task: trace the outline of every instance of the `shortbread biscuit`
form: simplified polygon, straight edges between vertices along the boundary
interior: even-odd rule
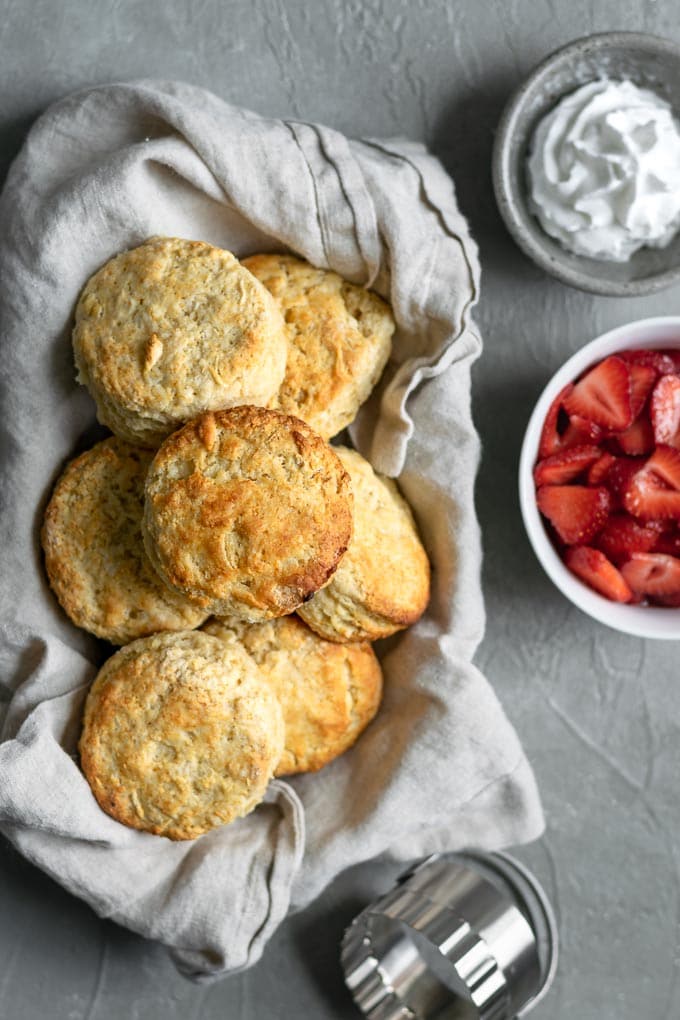
[[[241,647],[196,631],[151,636],[128,644],[105,663],[88,694],[79,749],[82,769],[101,808],[123,824],[174,839],[191,839],[248,813],[259,803],[283,751],[284,729],[279,701],[259,676],[253,662]]]
[[[245,406],[202,415],[166,439],[155,457],[147,477],[143,528],[145,545],[152,563],[166,582],[216,615],[254,622],[288,614],[330,579],[349,543],[352,526],[352,493],[348,475],[331,447],[299,419],[259,407]]]
[[[318,593],[299,610],[300,616],[318,633],[329,640],[342,641],[375,640],[389,635],[415,622],[425,610],[429,599],[429,562],[419,538],[411,511],[393,481],[376,475],[371,466],[357,452],[344,448],[335,449],[350,476],[354,495],[354,534],[350,547],[328,586]]]
[[[319,637],[296,616],[294,615],[254,625],[214,620],[207,623],[202,630],[224,640],[235,641],[246,650],[256,663],[263,679],[281,701],[285,731],[285,748],[275,774],[284,775],[318,770],[349,748],[377,713],[382,693],[382,672],[372,647],[367,643],[338,644]]]
[[[205,409],[217,409],[245,403],[266,404],[278,390],[284,374],[288,343],[282,315],[268,291],[227,251],[202,242],[159,237],[114,257],[88,281],[77,304],[73,343],[79,381],[87,385],[95,401],[99,420],[123,439],[153,447],[180,425]]]
[[[58,480],[46,510],[42,530],[42,541],[48,578],[61,605],[75,624],[116,645],[160,631],[189,629],[198,626],[206,619],[207,611],[162,583],[143,550],[141,526],[144,503],[144,482],[153,454],[149,451],[112,437],[101,442],[72,461]]]
[[[333,272],[316,268],[307,262],[289,255],[254,255],[242,262],[271,292],[282,311],[288,328],[289,350],[285,377],[277,396],[269,405],[303,419],[325,438],[334,436],[353,421],[361,404],[366,400],[379,378],[389,358],[395,323],[389,306],[376,294],[346,281]]]

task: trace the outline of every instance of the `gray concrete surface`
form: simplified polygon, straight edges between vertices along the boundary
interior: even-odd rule
[[[554,992],[534,1014],[537,1020],[676,1020],[679,1016],[680,840],[678,646],[626,638],[588,621],[553,589],[537,565],[522,530],[515,492],[516,465],[523,428],[544,381],[566,356],[599,332],[636,317],[680,310],[680,289],[646,299],[620,300],[587,297],[546,278],[511,245],[494,207],[488,170],[493,130],[508,93],[543,54],[581,33],[615,28],[651,31],[680,40],[676,0],[241,0],[110,0],[108,4],[77,0],[0,0],[0,174],[4,174],[32,118],[52,100],[89,83],[151,75],[184,78],[264,113],[324,121],[353,135],[408,135],[427,141],[451,172],[481,248],[484,277],[479,319],[487,346],[473,380],[476,420],[484,441],[484,459],[478,487],[478,507],[484,531],[488,632],[477,661],[492,681],[528,749],[542,790],[549,824],[544,840],[519,852],[543,879],[558,909],[564,948]],[[208,988],[198,988],[177,976],[162,950],[99,918],[2,844],[0,848],[0,1017],[4,1020],[259,1020],[291,1016],[319,1020],[356,1017],[340,976],[336,947],[343,928],[360,906],[389,885],[393,874],[372,864],[344,875],[309,910],[284,924],[256,969]]]

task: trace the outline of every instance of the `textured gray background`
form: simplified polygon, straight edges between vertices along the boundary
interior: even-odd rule
[[[477,501],[484,532],[488,633],[477,660],[495,686],[522,738],[540,779],[549,828],[542,842],[519,853],[542,877],[557,906],[563,942],[560,973],[550,998],[533,1015],[538,1020],[661,1020],[680,1016],[679,878],[680,768],[677,680],[678,646],[626,638],[588,621],[553,589],[537,565],[522,530],[514,487],[520,439],[532,405],[548,376],[573,351],[601,331],[637,317],[680,311],[680,289],[639,301],[589,298],[548,280],[515,249],[502,228],[493,201],[488,167],[494,126],[510,91],[545,53],[577,35],[614,28],[645,30],[680,39],[676,0],[395,0],[108,0],[0,0],[0,175],[4,173],[32,119],[45,105],[73,89],[99,82],[153,75],[186,79],[264,113],[324,121],[352,135],[404,135],[426,140],[451,172],[481,248],[484,277],[480,315],[486,349],[475,375],[475,417],[485,445]],[[357,1016],[341,981],[336,948],[343,929],[360,906],[390,884],[392,873],[370,865],[343,876],[311,909],[285,923],[257,968],[204,990],[177,977],[162,950],[97,917],[2,844],[0,848],[0,1016],[5,1020],[224,1020],[267,1020],[280,1017],[349,1018]]]

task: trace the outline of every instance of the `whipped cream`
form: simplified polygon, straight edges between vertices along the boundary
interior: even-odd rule
[[[627,81],[598,80],[583,86],[563,99],[538,123],[528,163],[531,206],[545,231],[575,253],[602,260],[624,262],[642,246],[662,247],[669,243],[680,225],[680,132],[669,104],[652,92]]]

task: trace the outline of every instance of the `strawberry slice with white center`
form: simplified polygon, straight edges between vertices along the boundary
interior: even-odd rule
[[[600,456],[600,450],[597,446],[589,445],[584,445],[570,448],[546,458],[538,463],[534,470],[534,479],[537,487],[544,485],[562,485],[577,478],[579,474],[587,470]]]
[[[640,470],[633,474],[623,492],[622,498],[624,507],[630,514],[643,520],[680,520],[680,451],[668,446],[659,445]]]
[[[565,556],[565,562],[568,568],[583,581],[596,591],[612,601],[625,603],[630,601],[633,597],[633,592],[621,573],[607,558],[601,551],[587,546],[576,546],[569,549]]]
[[[680,375],[669,374],[661,377],[654,388],[650,406],[651,420],[655,440],[657,444],[664,444],[680,449]]]
[[[599,363],[578,381],[571,392],[563,399],[563,405],[568,414],[581,416],[605,428],[616,431],[624,430],[632,424],[633,418],[631,402],[631,378],[629,366],[620,357],[611,356]]]
[[[560,539],[567,545],[587,544],[605,525],[611,504],[611,496],[605,487],[590,487],[575,485],[544,485],[537,490],[537,502],[540,512],[549,519]]]
[[[680,558],[660,553],[651,553],[633,553],[627,563],[622,566],[621,573],[630,588],[640,594],[652,596],[668,596],[680,593]]]

